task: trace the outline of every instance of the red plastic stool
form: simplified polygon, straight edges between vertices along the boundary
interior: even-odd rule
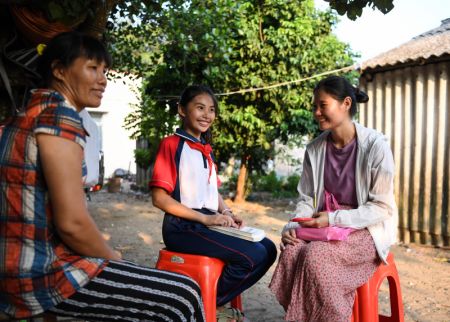
[[[399,276],[394,261],[393,253],[390,253],[387,258],[388,264],[381,264],[368,282],[357,289],[357,293],[355,297],[355,302],[353,308],[352,322],[404,322],[404,312],[401,291]],[[385,278],[387,278],[389,285],[391,316],[378,315],[378,294],[380,286]]]
[[[173,252],[164,249],[160,249],[159,256],[156,266],[157,269],[165,270],[182,274],[189,276],[199,284],[201,291],[205,312],[207,322],[211,322],[216,321],[216,305],[217,283],[225,264],[221,260],[205,256],[195,255]],[[231,306],[242,311],[242,301],[240,295],[231,301]]]

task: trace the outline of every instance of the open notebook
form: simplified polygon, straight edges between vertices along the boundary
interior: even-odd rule
[[[257,242],[261,241],[265,236],[265,234],[264,230],[252,227],[247,226],[240,228],[227,227],[219,226],[208,226],[209,229],[226,234],[232,236],[250,241]]]

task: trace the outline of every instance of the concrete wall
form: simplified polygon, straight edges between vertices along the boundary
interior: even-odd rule
[[[130,79],[129,77],[124,77],[109,81],[100,108],[89,108],[88,110],[91,115],[98,124],[100,129],[101,145],[104,154],[105,166],[105,178],[111,177],[114,171],[119,168],[136,173],[136,167],[134,159],[134,151],[136,147],[136,141],[129,139],[131,132],[124,128],[124,122],[125,118],[133,109],[131,105],[139,102],[137,92],[140,85],[140,81]]]

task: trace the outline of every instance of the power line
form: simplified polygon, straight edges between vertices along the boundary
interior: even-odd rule
[[[359,66],[356,64],[353,65],[334,70],[321,73],[311,76],[291,81],[288,81],[267,86],[254,88],[243,89],[235,91],[228,92],[215,94],[217,96],[225,96],[237,94],[241,94],[245,93],[258,91],[275,88],[285,86],[302,82],[308,80],[327,75],[342,72],[356,69]]]
[[[337,73],[353,70],[360,68],[360,65],[354,63],[353,65],[333,70],[324,72],[295,80],[278,83],[266,86],[260,87],[250,88],[233,91],[222,93],[215,93],[216,96],[226,96],[238,94],[242,94],[252,92],[260,91],[295,84],[308,80],[332,74]],[[179,98],[179,96],[167,95],[169,96],[157,96],[158,99],[172,99]]]

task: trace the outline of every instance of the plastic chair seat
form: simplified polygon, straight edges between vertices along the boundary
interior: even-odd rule
[[[387,265],[383,263],[378,267],[374,274],[367,283],[358,288],[355,298],[355,302],[353,308],[352,322],[404,322],[404,311],[401,292],[400,282],[397,269],[396,268],[393,254],[389,253],[387,260],[388,264]],[[391,316],[378,315],[378,293],[381,285],[386,277],[388,281],[390,298]]]
[[[218,259],[205,256],[172,252],[162,248],[159,253],[159,257],[156,266],[157,269],[170,271],[188,276],[196,281],[200,287],[207,322],[211,322],[216,321],[216,307],[217,285],[218,280],[222,272],[224,266],[224,262]],[[242,301],[240,295],[231,301],[231,306],[242,311]]]

